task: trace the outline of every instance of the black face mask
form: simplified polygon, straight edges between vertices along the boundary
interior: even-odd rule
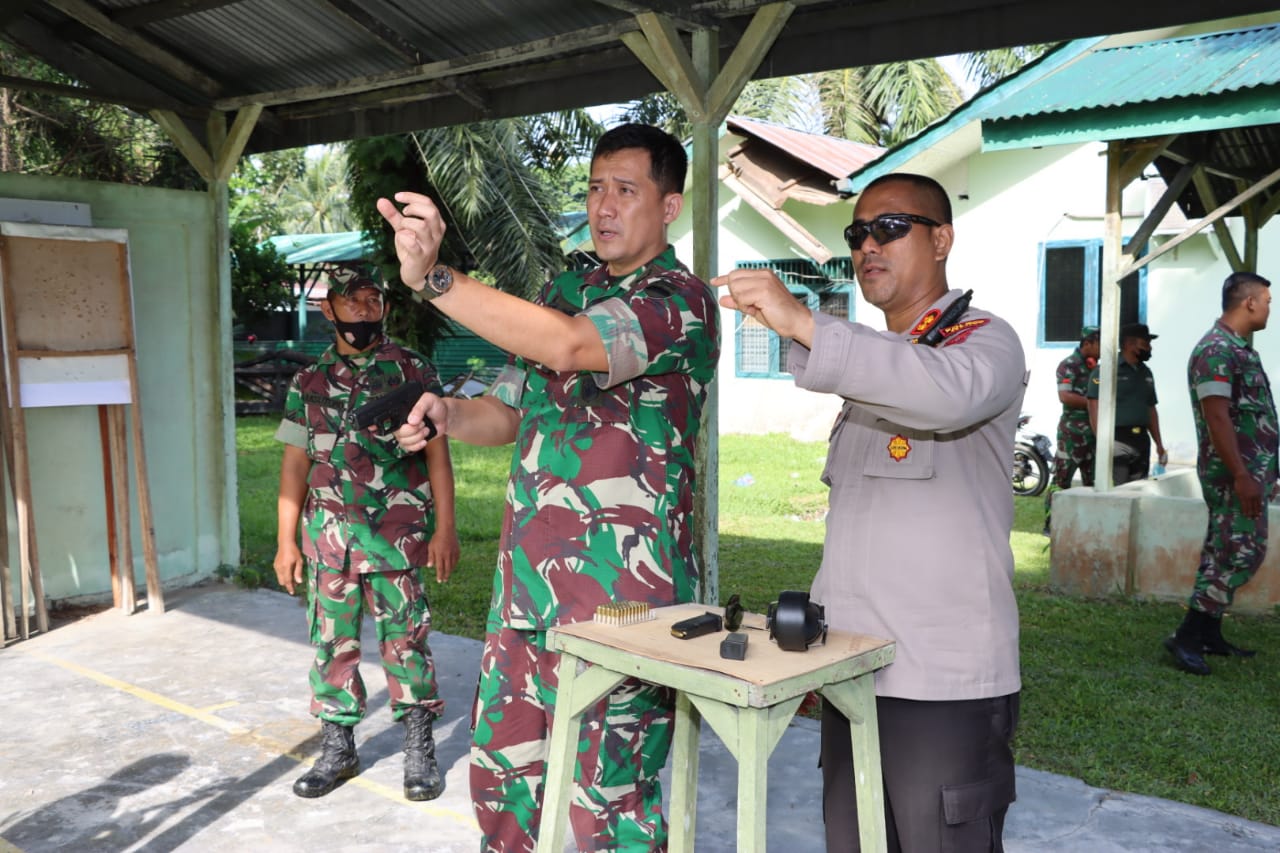
[[[369,321],[347,322],[339,320],[335,317],[333,321],[339,337],[358,351],[365,351],[381,337],[383,329],[382,321]]]

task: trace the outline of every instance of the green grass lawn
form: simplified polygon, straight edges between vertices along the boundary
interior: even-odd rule
[[[1215,674],[1205,679],[1177,672],[1159,642],[1181,619],[1180,605],[1110,599],[1085,601],[1052,593],[1040,498],[1019,498],[1012,537],[1022,632],[1022,718],[1017,740],[1018,764],[1080,778],[1090,785],[1177,800],[1280,826],[1280,738],[1274,736],[1280,707],[1280,646],[1274,642],[1280,620],[1276,617],[1229,617],[1226,634],[1239,644],[1264,650],[1252,661],[1211,659]],[[826,446],[774,435],[720,437],[720,588],[724,596],[737,591],[750,609],[760,611],[784,589],[807,589],[821,558],[826,490],[818,481]],[[492,579],[510,450],[453,444],[462,562],[450,583],[430,587],[434,630],[480,639]],[[240,418],[237,429],[242,558],[235,577],[244,584],[274,586],[275,502],[280,450],[273,438],[276,418]]]

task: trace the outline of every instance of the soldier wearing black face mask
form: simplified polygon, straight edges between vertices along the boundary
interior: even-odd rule
[[[1120,329],[1121,350],[1116,372],[1116,410],[1113,458],[1113,482],[1117,485],[1146,478],[1149,472],[1151,443],[1154,439],[1160,466],[1167,464],[1167,455],[1160,433],[1154,377],[1145,364],[1151,357],[1152,340],[1159,336],[1150,333],[1147,324],[1133,323]],[[1090,377],[1087,394],[1091,426],[1097,431],[1097,400],[1100,385],[1099,369],[1095,368]]]
[[[404,796],[411,801],[433,800],[445,789],[435,754],[433,722],[443,711],[428,641],[431,620],[424,575],[443,583],[459,562],[452,465],[447,441],[437,439],[418,452],[406,453],[383,423],[361,427],[353,413],[409,382],[442,395],[436,370],[428,360],[386,338],[381,328],[386,314],[382,283],[362,268],[345,266],[330,273],[328,293],[320,308],[335,328],[335,341],[314,364],[300,369],[291,382],[277,438],[284,443],[277,509],[277,551],[273,563],[279,585],[291,594],[297,589],[308,597],[307,628],[316,653],[310,678],[312,714],[321,720],[321,755],[293,785],[294,794],[306,798],[323,797],[360,771],[353,730],[366,714],[366,689],[359,671],[362,615],[367,606],[375,624],[393,720],[404,722]]]

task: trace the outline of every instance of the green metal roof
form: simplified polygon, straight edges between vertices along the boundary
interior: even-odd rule
[[[351,231],[322,234],[298,234],[273,236],[265,241],[272,244],[288,264],[298,264],[354,261],[363,260],[374,251],[373,243],[365,239],[363,232]]]
[[[892,148],[836,184],[838,192],[851,194],[856,193],[878,177],[899,170],[908,162],[920,154],[973,122],[981,120],[988,112],[999,108],[1009,99],[1040,83],[1043,79],[1079,58],[1101,42],[1103,38],[1086,38],[1067,42],[1027,65],[1007,78],[981,91],[949,114],[906,141]]]
[[[1215,130],[1280,122],[1280,25],[1177,38],[1098,50],[984,111],[981,117],[984,151]]]

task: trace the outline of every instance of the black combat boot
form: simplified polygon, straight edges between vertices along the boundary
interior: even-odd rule
[[[1164,638],[1164,646],[1173,656],[1178,667],[1188,672],[1199,675],[1209,675],[1211,671],[1202,655],[1204,640],[1205,623],[1210,620],[1206,613],[1189,607],[1183,621],[1172,636]]]
[[[411,801],[424,801],[436,799],[444,791],[444,784],[438,768],[432,731],[433,714],[424,707],[419,706],[411,709],[403,715],[402,720],[405,726],[403,786],[405,798]]]
[[[306,798],[315,798],[327,795],[342,781],[356,776],[360,770],[359,761],[354,744],[353,727],[322,720],[322,753],[311,769],[294,783],[293,790],[296,795]]]
[[[1204,627],[1202,632],[1203,652],[1219,656],[1249,658],[1253,657],[1257,654],[1256,650],[1247,649],[1236,646],[1224,639],[1221,632],[1222,628],[1222,615],[1215,617],[1206,615]]]

